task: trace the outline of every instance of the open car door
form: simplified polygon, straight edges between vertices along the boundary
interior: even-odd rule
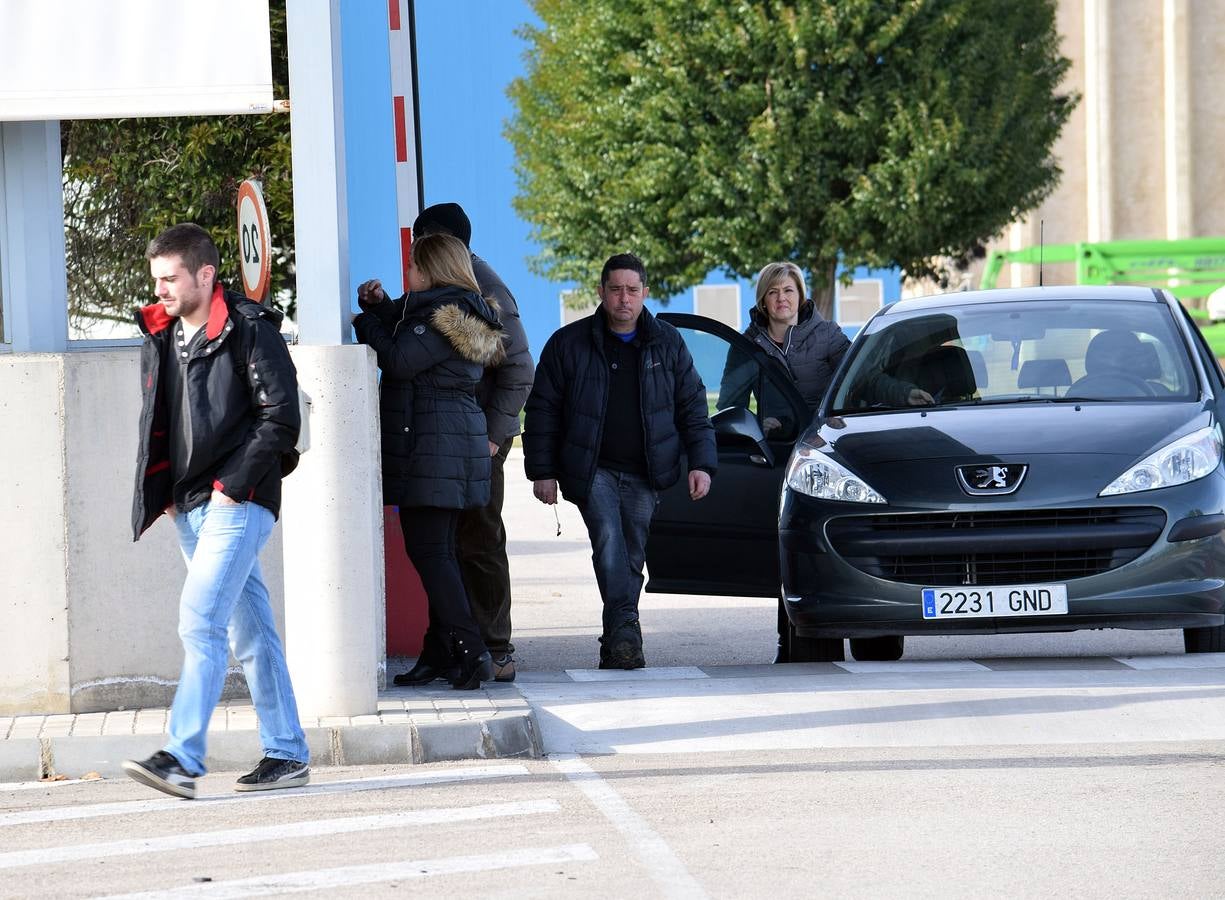
[[[661,494],[646,548],[649,592],[739,596],[777,597],[780,583],[777,527],[781,481],[794,443],[812,416],[784,366],[741,334],[718,321],[692,314],[661,313],[658,317],[679,329],[706,389],[712,422],[715,426],[719,467],[707,497],[695,502],[689,498],[686,477]]]

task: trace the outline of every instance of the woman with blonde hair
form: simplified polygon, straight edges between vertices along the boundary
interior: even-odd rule
[[[792,262],[774,262],[765,266],[757,276],[755,305],[750,314],[750,324],[743,332],[748,338],[785,365],[810,410],[815,411],[850,343],[838,325],[821,317],[807,292],[803,272]],[[756,376],[756,366],[735,365],[730,358],[721,385],[718,407],[747,406]],[[778,420],[767,417],[762,426],[779,427]]]
[[[456,689],[473,689],[493,677],[493,663],[472,615],[454,548],[459,511],[488,504],[490,492],[490,461],[485,416],[475,399],[475,388],[486,366],[496,364],[504,354],[503,333],[494,305],[481,296],[464,242],[447,234],[422,235],[413,244],[408,280],[409,293],[390,301],[376,279],[358,287],[358,303],[363,311],[352,320],[358,339],[375,350],[382,373],[380,400],[384,502],[399,507],[405,546],[428,594],[429,622],[422,651],[412,671],[394,678],[397,685],[422,685],[446,677]]]

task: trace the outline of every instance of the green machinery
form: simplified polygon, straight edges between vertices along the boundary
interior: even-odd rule
[[[1014,251],[993,251],[987,261],[981,281],[982,289],[994,288],[1005,263],[1049,264],[1076,263],[1076,283],[1089,285],[1136,284],[1166,288],[1182,301],[1192,301],[1193,306],[1225,283],[1225,236],[1173,240],[1128,240],[1036,246]]]

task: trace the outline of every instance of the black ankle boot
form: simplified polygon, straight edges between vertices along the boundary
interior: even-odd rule
[[[458,667],[452,665],[446,666],[438,666],[420,658],[409,672],[395,675],[392,682],[397,686],[421,686],[429,684],[436,680],[443,680],[452,681],[459,675],[460,671]]]
[[[475,690],[484,682],[494,678],[494,668],[491,654],[487,650],[472,658],[462,658],[458,674],[451,682],[453,688],[459,690]]]

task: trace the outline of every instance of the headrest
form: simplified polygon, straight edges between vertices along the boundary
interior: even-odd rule
[[[1133,332],[1125,330],[1107,330],[1095,335],[1087,347],[1085,357],[1085,371],[1088,376],[1116,372],[1136,374],[1135,369],[1142,352],[1142,342]]]
[[[1067,363],[1063,358],[1027,359],[1022,365],[1018,375],[1017,388],[1034,388],[1068,386],[1073,383]]]
[[[1162,369],[1156,343],[1141,341],[1137,351],[1137,356],[1132,367],[1133,374],[1145,380],[1159,380],[1162,376]]]

